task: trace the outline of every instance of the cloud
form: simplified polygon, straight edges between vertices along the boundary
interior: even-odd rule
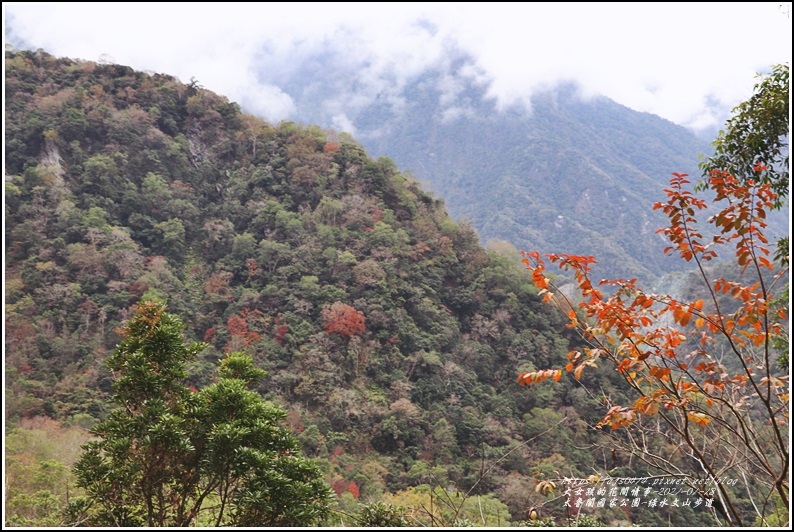
[[[216,3],[102,3],[26,4],[4,3],[7,41],[47,50],[54,55],[96,60],[104,53],[133,68],[171,74],[185,81],[194,77],[204,86],[239,102],[248,110],[275,121],[298,115],[295,79],[313,69],[338,69],[339,78],[335,87],[301,87],[301,91],[322,93],[337,124],[351,127],[350,118],[380,98],[399,108],[405,87],[429,70],[449,71],[451,57],[465,53],[472,59],[466,74],[489,84],[487,94],[502,107],[528,101],[534,91],[562,81],[577,81],[585,94],[602,94],[635,110],[655,113],[676,123],[696,128],[717,126],[728,110],[751,94],[755,73],[791,59],[791,20],[778,2],[752,3]],[[444,78],[450,109],[455,109],[456,80]]]

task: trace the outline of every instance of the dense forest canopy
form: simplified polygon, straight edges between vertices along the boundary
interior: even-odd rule
[[[273,125],[241,112],[239,106],[191,81],[187,85],[168,75],[139,73],[125,66],[59,58],[39,52],[6,52],[5,258],[6,484],[6,516],[15,525],[63,525],[62,510],[76,489],[69,468],[77,462],[87,429],[109,418],[115,376],[107,362],[140,301],[161,301],[185,323],[185,338],[207,344],[185,367],[184,388],[199,392],[217,383],[216,363],[230,353],[242,353],[268,375],[251,385],[253,391],[285,410],[284,422],[336,495],[335,509],[324,524],[395,523],[507,525],[526,521],[530,506],[560,523],[601,521],[616,524],[713,524],[709,508],[585,508],[575,512],[562,504],[560,478],[584,478],[598,471],[623,477],[652,475],[640,462],[610,452],[617,434],[597,429],[600,397],[590,395],[573,380],[523,390],[515,375],[560,363],[580,339],[565,327],[565,315],[543,304],[515,249],[485,251],[471,226],[450,220],[444,205],[386,157],[374,159],[350,136],[290,122]],[[615,397],[622,397],[621,382],[612,371],[591,371],[582,381]]]

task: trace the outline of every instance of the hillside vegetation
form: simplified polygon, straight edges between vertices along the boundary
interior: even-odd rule
[[[186,85],[167,75],[141,73],[124,66],[56,58],[40,52],[6,52],[6,342],[5,346],[7,465],[6,513],[12,525],[59,525],[59,510],[75,492],[67,470],[77,459],[74,441],[109,414],[113,378],[106,362],[137,302],[158,299],[186,323],[185,337],[209,344],[188,367],[188,388],[208,387],[223,353],[244,350],[267,375],[255,390],[287,410],[286,421],[308,457],[315,459],[338,497],[338,508],[327,524],[356,524],[362,503],[390,503],[404,507],[416,522],[505,525],[525,519],[528,506],[545,507],[544,516],[567,518],[558,493],[535,489],[539,482],[612,470],[625,477],[645,474],[638,464],[612,454],[605,433],[588,429],[599,420],[598,401],[572,382],[521,389],[516,374],[560,363],[576,339],[564,328],[565,317],[541,303],[535,287],[514,256],[484,250],[473,227],[450,220],[443,202],[427,193],[388,158],[372,159],[351,137],[288,122],[274,125],[242,113],[237,105],[193,82]],[[604,522],[709,523],[708,513],[688,509],[598,509]],[[590,387],[621,396],[613,374],[603,371],[588,375]],[[429,517],[422,510],[442,497],[460,501],[460,511]],[[53,446],[26,446],[45,434]]]
[[[356,107],[350,94],[366,93],[344,62],[332,62],[333,68],[320,68],[309,58],[303,58],[290,72],[261,72],[261,76],[279,87],[295,101],[298,116],[307,123],[334,124],[342,108],[358,139],[372,155],[389,155],[401,168],[409,169],[421,183],[443,198],[453,219],[468,219],[485,245],[490,241],[508,241],[520,249],[595,255],[599,257],[598,271],[605,277],[614,275],[651,281],[668,272],[686,268],[684,264],[660,253],[665,244],[654,231],[666,221],[650,208],[674,171],[696,174],[698,158],[713,151],[708,142],[689,130],[650,113],[639,113],[602,96],[585,96],[574,83],[562,83],[537,92],[525,102],[501,109],[488,93],[487,76],[480,72],[473,59],[461,51],[449,50],[449,59],[435,71],[384,87],[370,105]]]

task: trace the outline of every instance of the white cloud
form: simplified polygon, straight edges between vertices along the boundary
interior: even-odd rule
[[[533,91],[564,79],[578,81],[586,94],[603,94],[633,109],[654,113],[680,124],[695,127],[717,126],[726,111],[751,94],[755,73],[776,63],[791,62],[791,20],[778,2],[696,3],[191,3],[67,3],[49,4],[4,2],[6,36],[59,56],[97,60],[103,53],[133,68],[171,74],[185,81],[194,76],[202,85],[242,103],[246,109],[276,121],[296,113],[293,98],[267,79],[283,79],[307,57],[317,57],[317,51],[334,50],[334,64],[356,68],[359,92],[354,96],[340,94],[336,114],[341,124],[349,115],[344,106],[366,107],[367,99],[382,94],[398,103],[403,86],[426,69],[445,62],[453,45],[474,57],[479,75],[490,78],[489,94],[502,105],[527,100]]]
[[[279,88],[271,85],[258,84],[252,81],[249,85],[238,87],[233,91],[237,96],[233,101],[236,101],[250,113],[265,118],[274,123],[287,119],[296,113],[296,107],[293,99]]]

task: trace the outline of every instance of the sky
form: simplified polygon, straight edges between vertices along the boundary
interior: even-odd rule
[[[428,2],[376,3],[42,3],[4,2],[4,41],[17,47],[40,48],[56,56],[119,63],[140,70],[174,75],[185,83],[195,78],[202,86],[241,104],[244,110],[275,122],[297,116],[296,99],[278,82],[309,58],[321,69],[324,55],[335,54],[329,66],[347,65],[359,88],[354,97],[339,101],[338,129],[346,127],[344,106],[363,104],[388,88],[393,94],[423,73],[446,62],[454,49],[471,56],[472,68],[464,74],[485,84],[498,109],[529,101],[534,91],[546,89],[560,82],[577,82],[584,96],[601,94],[637,111],[650,112],[696,131],[720,127],[733,107],[751,95],[756,73],[791,60],[791,3],[770,2],[672,3],[515,3],[436,3]]]

